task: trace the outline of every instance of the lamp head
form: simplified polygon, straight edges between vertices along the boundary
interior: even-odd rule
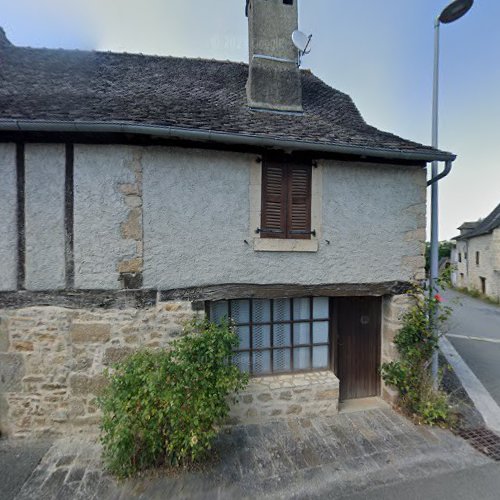
[[[443,10],[438,18],[440,22],[444,24],[448,24],[453,22],[464,16],[471,8],[473,6],[474,0],[455,0],[450,4]]]

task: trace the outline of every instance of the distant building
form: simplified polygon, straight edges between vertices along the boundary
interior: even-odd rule
[[[456,268],[452,281],[455,286],[478,291],[487,296],[500,300],[500,203],[485,219],[474,222],[465,222],[459,227],[460,235],[454,238],[455,244],[451,254],[452,262]]]

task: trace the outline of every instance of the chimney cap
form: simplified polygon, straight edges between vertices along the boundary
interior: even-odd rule
[[[9,40],[6,35],[5,31],[0,25],[0,47],[6,47],[13,46],[13,45]]]

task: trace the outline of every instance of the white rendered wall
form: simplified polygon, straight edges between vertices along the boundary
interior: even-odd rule
[[[26,251],[25,256],[26,268],[25,287],[29,290],[46,290],[61,289],[65,287],[65,149],[65,145],[37,144],[25,144],[25,231]]]
[[[16,148],[15,144],[10,143],[0,144],[0,216],[0,291],[16,290],[17,286],[17,239],[18,235],[17,226],[17,197]]]
[[[293,283],[310,284],[335,283],[370,283],[397,280],[405,281],[422,277],[423,259],[423,244],[425,237],[425,172],[419,168],[323,161],[323,190],[322,239],[317,253],[277,252],[255,252],[250,242],[254,233],[249,224],[250,203],[249,196],[250,170],[256,159],[254,155],[158,147],[146,149],[142,155],[144,220],[144,287],[170,289],[213,284],[238,283],[265,284]]]
[[[135,241],[123,239],[121,232],[122,223],[126,220],[129,210],[120,191],[120,185],[135,182],[133,148],[125,146],[104,145],[75,145],[74,150],[74,246],[75,268],[75,287],[83,289],[115,289],[120,287],[118,265],[124,258],[135,256],[136,246]]]

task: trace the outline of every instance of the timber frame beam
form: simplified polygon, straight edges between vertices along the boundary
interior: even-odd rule
[[[54,306],[70,308],[96,308],[109,309],[144,308],[153,306],[158,302],[174,300],[184,300],[194,302],[214,301],[229,299],[254,298],[286,298],[316,296],[330,297],[375,296],[394,295],[405,294],[412,286],[410,282],[394,281],[384,282],[360,284],[346,283],[311,285],[283,284],[223,284],[167,290],[140,289],[134,290],[65,290],[0,292],[0,309],[7,309],[37,306]]]

